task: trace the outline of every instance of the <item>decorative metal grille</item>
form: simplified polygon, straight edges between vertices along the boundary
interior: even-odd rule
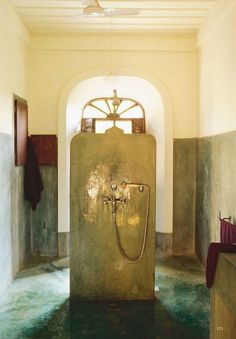
[[[91,100],[84,106],[83,110],[81,128],[82,133],[97,133],[111,127],[114,125],[120,128],[124,129],[125,132],[132,133],[145,133],[145,113],[144,109],[140,103],[133,99],[127,98],[119,98],[115,89],[113,97],[106,97],[96,98]]]

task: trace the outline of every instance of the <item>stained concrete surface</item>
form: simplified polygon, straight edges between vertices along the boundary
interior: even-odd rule
[[[235,208],[236,194],[236,174],[235,170],[236,164],[236,131],[211,137],[202,138],[198,140],[197,153],[197,192],[196,215],[196,253],[204,265],[206,259],[208,246],[210,242],[215,242],[220,240],[220,226],[218,218],[220,210],[222,217],[232,216],[232,222],[236,224],[236,212]]]
[[[38,264],[20,272],[0,301],[0,339],[51,338],[92,338],[101,339],[105,338],[160,339],[207,339],[209,335],[209,317],[210,311],[209,292],[205,287],[204,271],[195,258],[161,256],[159,252],[156,264],[156,279],[157,301],[139,301],[119,302],[115,301],[99,302],[78,302],[70,304],[69,299],[69,277],[68,260],[62,260],[50,263]]]
[[[166,252],[164,253],[172,254],[172,247],[173,233],[169,233],[157,232],[155,234],[155,240],[156,248],[157,246],[160,250]]]
[[[136,134],[130,135],[126,134],[119,128],[113,127],[104,134],[80,133],[73,137],[71,144],[71,198],[70,202],[71,214],[71,274],[70,279],[71,297],[90,300],[135,300],[154,299],[155,241],[155,186],[155,180],[156,174],[155,165],[156,146],[154,137],[147,134]],[[131,264],[126,261],[127,257],[132,259],[138,257],[142,249],[145,240],[146,244],[145,251],[137,264]],[[108,200],[115,194],[116,217],[114,222],[113,204],[104,204],[104,198]],[[116,183],[117,189],[113,193],[111,185]],[[139,190],[139,184],[143,184],[143,191]],[[121,182],[126,182],[127,186],[123,188]],[[124,204],[118,203],[119,199],[123,199]],[[137,183],[133,186],[129,183]]]
[[[173,185],[173,254],[178,255],[193,255],[195,252],[195,222],[196,188],[196,151],[197,139],[176,139],[174,142],[174,162]]]
[[[58,235],[58,257],[63,258],[69,256],[70,252],[70,232],[59,232]]]
[[[31,255],[31,228],[30,207],[29,203],[24,199],[24,166],[18,166],[13,168],[12,183],[12,206],[11,210],[12,224],[12,243],[14,244],[13,249],[12,257],[13,265],[13,276],[20,270],[19,269],[23,268],[28,261]]]
[[[174,141],[174,194],[173,229],[173,254],[180,255],[187,255],[195,252],[202,264],[205,265],[208,247],[211,242],[218,242],[220,239],[220,226],[218,217],[220,210],[222,217],[232,216],[232,222],[236,224],[236,212],[235,208],[236,194],[236,174],[235,170],[236,164],[236,131],[226,133],[214,136],[195,139],[178,139]]]
[[[0,133],[0,188],[1,195],[0,206],[0,278],[0,296],[10,282],[12,277],[12,252],[11,229],[11,186],[13,163],[13,140],[12,136]]]
[[[41,200],[37,206],[37,209],[34,211],[31,210],[31,236],[32,240],[31,245],[31,253],[36,256],[40,255],[45,256],[55,256],[58,254],[58,250],[57,227],[58,229],[57,216],[58,212],[57,207],[57,170],[56,166],[40,166],[40,171],[42,178],[44,189],[41,195]]]
[[[14,139],[12,135],[0,133],[0,191],[1,193],[0,206],[0,295],[3,293],[15,275],[28,261],[31,255],[31,239],[33,239],[33,248],[34,254],[57,255],[57,169],[49,166],[45,166],[41,169],[45,186],[45,191],[42,197],[41,205],[36,212],[31,212],[29,203],[24,200],[24,170],[23,166],[14,166]],[[14,248],[11,247],[14,243]]]
[[[208,246],[211,241],[210,226],[211,212],[211,180],[212,173],[211,172],[211,138],[204,138],[198,141],[197,152],[198,156],[197,171],[197,181],[196,204],[196,231],[195,233],[196,253],[201,262],[205,263],[207,255]],[[217,220],[215,220],[215,224],[217,224]]]

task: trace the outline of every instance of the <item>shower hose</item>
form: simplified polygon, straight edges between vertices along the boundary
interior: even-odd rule
[[[143,186],[147,188],[147,198],[146,209],[145,224],[143,236],[143,240],[141,249],[139,253],[136,257],[132,257],[128,256],[124,249],[122,245],[120,234],[117,223],[116,218],[116,211],[114,214],[114,221],[116,232],[116,237],[119,250],[121,255],[125,261],[131,264],[135,264],[139,262],[143,256],[146,245],[147,236],[149,219],[149,215],[150,197],[150,187],[146,184],[128,183],[125,185],[130,186],[134,186],[138,187]]]

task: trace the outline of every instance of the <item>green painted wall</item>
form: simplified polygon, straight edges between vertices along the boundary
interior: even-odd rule
[[[22,166],[18,167],[14,166],[14,139],[12,136],[0,133],[0,190],[1,194],[0,205],[0,249],[1,253],[0,258],[0,294],[4,291],[15,275],[25,264],[28,260],[30,255],[31,228],[29,208],[24,199],[23,181],[24,179],[24,171]]]
[[[11,221],[11,178],[13,166],[13,140],[11,136],[1,133],[0,134],[0,150],[1,148],[0,157],[0,190],[1,194],[0,205],[0,296],[6,288],[10,282],[12,278],[12,256]]]
[[[196,189],[196,147],[197,143],[196,139],[176,139],[174,142],[174,167],[173,190],[173,244],[172,251],[174,255],[193,255],[195,252],[195,221]]]
[[[31,247],[31,251],[32,255],[37,256],[57,256],[58,250],[58,227],[57,218],[58,212],[57,207],[58,203],[57,190],[57,166],[40,166],[40,170],[44,187],[44,189],[41,195],[41,200],[37,206],[36,212],[31,210],[31,236],[32,240]]]
[[[205,264],[207,253],[208,244],[213,241],[220,241],[220,227],[218,217],[219,211],[221,211],[222,217],[232,216],[232,221],[236,224],[236,169],[236,131],[206,138],[199,139],[197,149],[198,160],[197,171],[197,192],[196,215],[196,252],[201,261]]]
[[[232,221],[236,224],[236,210],[235,206],[236,196],[236,131],[215,136],[196,139],[179,139],[174,141],[174,194],[173,237],[173,254],[180,255],[186,255],[196,253],[201,262],[205,265],[209,243],[220,240],[220,226],[218,218],[220,210],[223,218],[232,215]]]
[[[30,243],[31,239],[30,234],[30,220],[29,209],[24,199],[23,183],[24,175],[23,167],[16,167],[14,164],[14,139],[12,136],[0,133],[0,190],[1,194],[0,205],[0,249],[1,253],[0,258],[0,294],[4,291],[15,275],[26,263],[30,255]]]
[[[71,264],[70,269],[71,297],[78,297],[88,299],[152,299],[154,295],[155,237],[155,139],[149,135],[124,135],[120,130],[115,128],[104,134],[79,134],[73,138],[71,145]],[[147,243],[143,257],[138,263],[134,264],[127,263],[121,256],[117,242],[116,231],[112,216],[112,205],[103,205],[103,197],[111,194],[111,184],[116,183],[119,189],[122,181],[148,184],[151,188],[149,223],[147,238]],[[133,257],[138,253],[142,246],[146,212],[147,189],[142,193],[135,187],[130,190],[130,200],[122,207],[118,206],[117,222],[123,247],[128,254]]]
[[[197,186],[196,209],[196,230],[195,228],[196,236],[195,240],[196,248],[196,253],[201,262],[204,264],[206,259],[208,247],[211,240],[211,235],[210,237],[211,229],[211,216],[210,218],[211,212],[211,196],[212,192],[211,187],[211,179],[212,175],[211,170],[211,142],[210,138],[205,138],[198,140],[197,149],[198,160],[197,163]]]
[[[29,204],[25,201],[24,196],[24,167],[20,166],[18,167],[14,166],[12,173],[12,241],[13,245],[12,249],[13,263],[13,271],[14,275],[18,272],[20,268],[24,267],[26,263],[31,255],[31,226],[30,209]]]

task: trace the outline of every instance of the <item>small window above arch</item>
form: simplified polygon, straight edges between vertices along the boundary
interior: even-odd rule
[[[91,100],[84,106],[82,114],[81,129],[81,133],[103,133],[114,125],[124,130],[124,133],[146,133],[145,120],[145,113],[144,109],[140,103],[133,99],[129,98],[119,98],[115,89],[113,97],[106,97],[96,98]]]

